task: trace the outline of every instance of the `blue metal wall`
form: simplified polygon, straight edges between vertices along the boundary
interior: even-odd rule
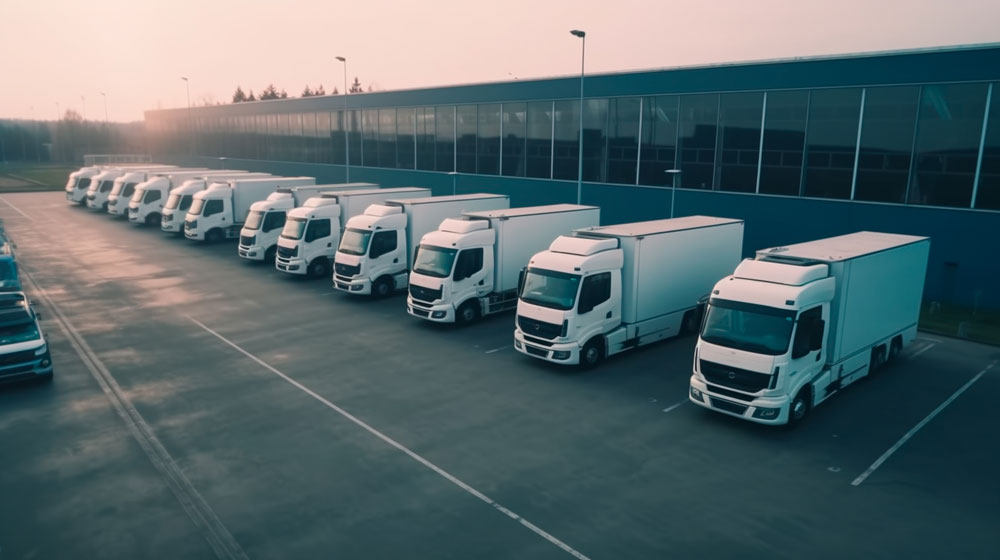
[[[675,216],[705,214],[746,220],[744,254],[749,257],[758,249],[864,230],[920,235],[932,237],[932,246],[924,299],[980,307],[1000,308],[1000,292],[997,279],[1000,275],[1000,214],[956,209],[747,194],[685,189],[677,189]],[[379,168],[350,167],[351,180],[372,182],[387,186],[418,186],[431,188],[435,195],[451,194],[453,185],[458,193],[487,192],[510,195],[513,207],[576,201],[576,182],[443,173]],[[602,207],[602,225],[663,218],[670,216],[671,189],[663,188],[584,183],[582,202]],[[344,166],[226,158],[225,167],[293,176],[302,175],[316,177],[319,183],[335,183],[344,181]],[[192,166],[221,167],[220,158],[176,156],[156,158],[164,163]]]

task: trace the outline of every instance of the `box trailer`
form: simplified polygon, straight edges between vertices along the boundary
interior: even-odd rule
[[[192,240],[214,242],[226,238],[236,238],[250,212],[251,204],[264,199],[278,188],[314,185],[316,180],[311,177],[265,177],[247,179],[235,178],[223,183],[214,183],[205,190],[195,194],[190,208],[186,216],[184,229],[185,237]]]

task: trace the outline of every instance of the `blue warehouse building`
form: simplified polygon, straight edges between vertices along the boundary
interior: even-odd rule
[[[151,153],[161,162],[314,176],[321,182],[368,181],[390,186],[426,186],[436,194],[488,192],[511,195],[512,206],[576,202],[580,119],[582,123],[582,203],[601,206],[603,224],[700,214],[746,219],[745,252],[865,229],[927,236],[933,239],[924,299],[972,307],[1000,308],[1000,85],[1000,45],[964,47],[694,67],[586,76],[581,108],[578,77],[557,78],[270,101],[146,112],[146,124]],[[673,193],[671,169],[682,170]]]

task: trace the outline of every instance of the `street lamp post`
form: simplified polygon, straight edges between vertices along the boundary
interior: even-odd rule
[[[104,107],[105,115],[105,119],[106,125],[109,121],[108,115],[107,100],[106,93],[104,92],[100,92],[103,98]]]
[[[578,175],[577,198],[577,204],[581,204],[582,196],[583,144],[583,103],[584,81],[585,41],[586,33],[581,30],[571,30],[570,33],[575,36],[581,38],[581,64],[580,87],[579,133],[578,148]]]
[[[671,176],[672,180],[671,198],[670,211],[670,218],[673,218],[675,214],[675,195],[678,181],[683,170],[677,169],[669,169],[664,171]]]
[[[190,92],[189,85],[189,79],[186,77],[179,77],[185,82],[186,88],[187,109],[189,132],[191,139],[191,145],[192,157],[196,151],[195,141],[196,135],[194,132],[194,123],[191,114]]]
[[[349,121],[348,114],[347,96],[348,92],[347,85],[347,62],[345,57],[337,56],[336,59],[344,64],[344,85],[343,96],[344,105],[342,126],[344,131],[345,153],[345,182],[350,182],[350,178],[349,171],[350,167],[349,156],[349,143],[348,130],[347,130]]]
[[[85,96],[81,94],[82,108],[82,121],[86,122],[86,105]]]

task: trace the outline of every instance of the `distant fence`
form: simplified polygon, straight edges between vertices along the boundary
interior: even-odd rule
[[[84,162],[84,166],[88,166],[118,164],[152,163],[152,156],[148,154],[90,154],[83,156]]]

